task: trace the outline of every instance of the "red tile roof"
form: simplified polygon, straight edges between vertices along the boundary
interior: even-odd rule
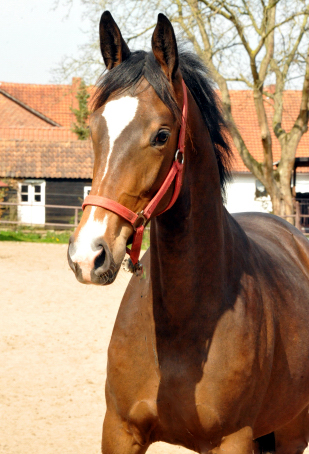
[[[27,84],[0,82],[0,88],[29,106],[45,115],[61,125],[65,127],[70,128],[75,120],[75,116],[71,111],[71,107],[75,108],[79,106],[76,98],[76,94],[80,84],[80,78],[73,78],[72,85],[49,85]]]
[[[2,128],[6,127],[7,128],[13,125],[19,127],[48,127],[52,126],[42,119],[32,113],[20,105],[0,93],[0,127]]]
[[[0,139],[0,173],[1,177],[21,178],[77,178],[88,179],[92,178],[93,162],[93,154],[90,141],[79,141],[81,140],[56,142],[46,141],[10,140]]]
[[[232,111],[236,124],[245,141],[247,147],[256,160],[263,162],[263,152],[257,116],[255,109],[253,97],[253,93],[248,90],[240,91],[231,91]],[[282,126],[286,131],[290,131],[298,115],[301,101],[301,92],[290,90],[284,93],[284,109]],[[265,99],[265,107],[272,138],[273,150],[273,162],[280,161],[281,152],[280,145],[272,130],[273,102],[269,99]],[[309,156],[309,131],[302,138],[300,142],[296,153],[296,157],[304,157]],[[244,164],[234,145],[231,139],[231,143],[234,156],[233,172],[248,172],[247,168]],[[309,171],[303,168],[298,171]]]
[[[32,140],[55,141],[60,141],[77,140],[77,135],[67,128],[47,127],[0,127],[0,139],[19,139]]]
[[[73,78],[72,85],[47,85],[21,84],[1,82],[0,88],[42,114],[63,126],[61,127],[54,127],[27,111],[17,104],[0,94],[0,139],[25,139],[33,141],[48,141],[54,143],[62,141],[74,141],[76,135],[69,130],[75,120],[70,107],[77,107],[76,95],[80,82],[80,78]],[[236,124],[239,129],[250,152],[259,162],[263,162],[263,154],[259,128],[253,98],[253,93],[247,90],[239,91],[230,91],[232,103],[232,110]],[[290,130],[298,114],[302,92],[290,90],[285,92],[284,101],[283,128]],[[303,137],[298,147],[296,157],[309,156],[309,131]],[[231,140],[230,142],[234,153],[233,172],[248,172]],[[273,157],[274,162],[280,160],[280,145],[272,131]],[[271,131],[271,125],[273,110],[272,101],[265,98],[265,105]],[[35,146],[36,154],[39,146],[37,142]],[[27,149],[31,154],[31,144]],[[93,96],[94,90],[89,90]],[[68,146],[64,143],[64,150]],[[303,167],[300,171],[307,171]]]
[[[60,127],[52,124],[47,116],[48,111],[47,106],[41,106],[41,111],[35,110],[37,106],[30,96],[34,86],[26,84],[12,84],[2,83],[0,86],[0,138],[39,140],[49,140],[53,141],[64,140],[77,140],[77,135],[71,131],[70,127]],[[24,88],[23,92],[27,94],[22,100],[16,97],[18,90]],[[70,108],[68,113],[74,122],[75,118],[72,114]],[[47,88],[51,86],[39,86]],[[6,94],[11,91],[8,95]]]

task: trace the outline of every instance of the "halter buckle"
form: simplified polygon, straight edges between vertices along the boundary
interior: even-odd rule
[[[131,259],[130,257],[126,259],[125,258],[122,264],[122,268],[127,272],[130,272],[136,276],[141,276],[143,273],[143,266],[138,260],[136,264],[133,264]]]
[[[132,225],[134,230],[141,226],[145,226],[147,222],[148,219],[144,216],[144,211],[142,210],[141,212],[137,213],[137,218]]]

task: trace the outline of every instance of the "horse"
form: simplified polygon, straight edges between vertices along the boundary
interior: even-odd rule
[[[152,442],[160,441],[183,446],[199,453],[224,454],[248,454],[268,451],[283,454],[302,454],[309,439],[309,242],[295,227],[273,215],[259,213],[229,214],[224,205],[224,185],[229,176],[231,157],[226,124],[207,69],[197,56],[177,45],[172,23],[160,13],[152,37],[152,50],[131,52],[111,14],[106,10],[100,20],[100,47],[107,70],[98,84],[90,126],[94,155],[93,185],[80,222],[69,243],[68,254],[69,263],[78,280],[85,284],[108,285],[114,281],[130,244],[138,251],[140,242],[140,230],[151,218],[150,247],[140,262],[132,259],[134,273],[122,299],[108,350],[106,393],[107,408],[103,425],[102,454],[144,454]],[[173,178],[166,178],[176,168]]]

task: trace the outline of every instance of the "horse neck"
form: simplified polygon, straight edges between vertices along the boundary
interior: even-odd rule
[[[227,265],[231,251],[231,247],[226,247],[227,242],[232,244],[229,217],[223,205],[217,163],[210,137],[199,111],[192,97],[189,95],[189,107],[188,126],[192,137],[187,139],[185,153],[185,166],[182,190],[174,206],[169,210],[154,220],[151,227],[151,274],[153,289],[154,304],[165,306],[171,316],[180,321],[188,319],[191,313],[203,310],[200,300],[209,301],[208,316],[210,307],[214,314],[221,308],[228,269]],[[181,311],[179,306],[181,301]]]

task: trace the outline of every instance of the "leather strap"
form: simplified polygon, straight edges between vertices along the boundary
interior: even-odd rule
[[[187,94],[187,89],[182,79],[183,93],[183,99],[182,122],[179,135],[178,144],[178,148],[175,155],[175,159],[169,172],[159,190],[143,211],[137,214],[117,202],[105,197],[90,195],[86,197],[82,205],[83,211],[87,205],[91,205],[101,207],[111,211],[119,215],[131,223],[134,229],[134,235],[131,249],[125,249],[130,256],[133,265],[137,264],[139,258],[143,236],[144,228],[158,204],[168,190],[176,177],[173,195],[167,207],[162,211],[158,215],[163,213],[172,207],[178,197],[182,184],[182,179],[184,156],[188,103]]]
[[[91,205],[105,208],[111,211],[115,212],[132,224],[138,219],[138,215],[129,209],[115,201],[111,200],[111,199],[99,196],[87,195],[82,205],[83,211],[87,205]]]
[[[137,262],[138,263],[143,237],[144,229],[144,225],[138,227],[134,233],[131,249],[127,248],[126,249],[127,253],[128,253],[133,264],[134,266]]]

